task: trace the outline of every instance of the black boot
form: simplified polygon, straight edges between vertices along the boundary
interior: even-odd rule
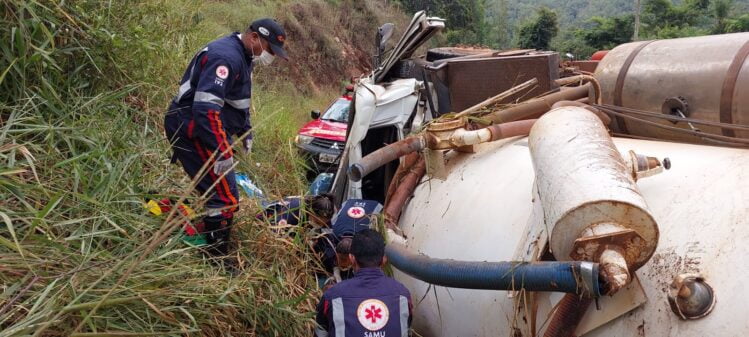
[[[226,256],[229,252],[229,248],[231,228],[233,220],[232,218],[226,218],[219,216],[217,217],[207,217],[203,218],[206,241],[208,245],[207,250],[210,255],[215,256]]]

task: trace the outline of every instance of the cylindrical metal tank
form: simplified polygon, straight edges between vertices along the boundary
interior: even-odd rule
[[[603,103],[653,112],[678,115],[678,109],[687,117],[709,121],[748,125],[749,119],[749,64],[746,59],[749,54],[749,33],[729,34],[664,40],[642,41],[621,45],[608,52],[596,69],[595,76],[600,82],[603,94]],[[692,142],[705,142],[697,137],[635,122],[618,117],[612,127],[616,132],[663,139]],[[697,128],[710,133],[749,138],[749,133],[698,125]],[[677,124],[657,118],[649,119],[667,125],[690,129],[689,125],[683,122]]]
[[[581,107],[568,106],[555,109],[542,116],[533,126],[528,140],[534,166],[539,194],[544,212],[544,220],[551,233],[550,248],[557,260],[564,261],[570,260],[574,242],[580,237],[585,229],[595,224],[614,223],[636,231],[644,241],[633,260],[633,269],[639,268],[654,252],[658,238],[658,228],[625,163],[600,119],[593,113]]]
[[[582,336],[743,336],[749,329],[745,311],[749,291],[743,278],[749,276],[749,264],[743,262],[749,254],[749,182],[749,150],[618,138],[613,138],[616,148],[625,156],[630,150],[660,158],[669,157],[673,164],[669,171],[637,181],[637,185],[660,229],[659,243],[651,259],[635,273],[640,294],[623,290],[613,296],[600,298],[601,312],[592,305],[584,319],[594,318],[598,326]],[[447,258],[468,261],[513,261],[524,255],[546,237],[538,195],[534,190],[535,178],[527,138],[506,140],[478,145],[475,153],[451,153],[448,158],[446,180],[426,179],[418,186],[399,223],[407,238],[406,244],[409,250],[437,258]],[[414,327],[422,336],[531,336],[530,330],[542,332],[549,312],[562,296],[550,293],[516,294],[512,298],[509,292],[432,287],[395,270],[395,277],[408,287],[414,299]],[[673,280],[688,278],[697,273],[712,287],[717,300],[711,313],[697,320],[683,320],[672,310],[668,300]],[[615,310],[620,306],[633,306],[609,317],[590,315]],[[542,232],[535,238],[529,229],[540,225]],[[519,306],[521,298],[534,305]],[[541,250],[530,255],[546,256]]]

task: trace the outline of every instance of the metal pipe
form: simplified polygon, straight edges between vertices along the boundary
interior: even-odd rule
[[[424,141],[419,135],[413,137],[409,137],[381,148],[369,154],[356,163],[350,166],[348,172],[349,178],[353,181],[359,181],[365,176],[380,167],[407,154],[419,151],[424,148]]]
[[[573,294],[566,294],[557,305],[555,311],[547,329],[544,334],[544,337],[572,337],[591,303],[592,299]]]
[[[389,228],[395,230],[404,206],[409,197],[412,195],[419,182],[426,172],[426,162],[423,157],[419,157],[417,162],[413,166],[409,168],[407,173],[397,182],[398,185],[393,193],[389,198],[384,209],[386,225]]]
[[[529,291],[562,292],[594,297],[600,296],[601,285],[598,276],[598,264],[583,261],[561,262],[474,262],[432,258],[422,254],[417,254],[410,251],[401,243],[393,241],[386,246],[385,253],[390,263],[399,270],[421,281],[435,285],[456,288],[513,291],[525,290]]]
[[[453,146],[458,147],[478,144],[516,136],[527,136],[536,120],[535,118],[530,120],[524,120],[492,125],[482,129],[469,131],[464,129],[458,129],[450,136],[450,142]]]
[[[591,85],[586,83],[585,85],[571,88],[567,90],[563,90],[544,96],[536,98],[517,104],[505,109],[494,112],[484,117],[494,124],[498,124],[530,118],[536,118],[548,111],[555,102],[566,100],[575,100],[588,97]]]
[[[590,83],[594,90],[594,100],[597,104],[601,104],[602,100],[602,92],[600,84],[596,78],[590,75],[583,74],[555,80],[555,83],[561,86],[577,83],[585,84],[586,83]]]

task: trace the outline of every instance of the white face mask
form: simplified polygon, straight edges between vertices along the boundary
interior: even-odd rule
[[[253,59],[253,64],[258,65],[256,64],[260,64],[266,66],[267,66],[271,64],[275,58],[275,56],[265,50],[263,50],[260,56],[255,56]]]
[[[256,65],[260,64],[261,65],[265,66],[270,65],[273,61],[275,57],[274,55],[263,49],[262,50],[261,54],[259,56],[254,54],[254,46],[252,51],[253,55],[253,64]]]

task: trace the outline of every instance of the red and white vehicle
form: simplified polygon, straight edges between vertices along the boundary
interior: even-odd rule
[[[313,120],[301,127],[294,141],[306,157],[308,177],[313,177],[317,174],[323,172],[334,171],[340,161],[340,157],[346,141],[346,133],[350,107],[352,99],[351,94],[352,86],[348,86],[345,94],[335,99],[322,114],[318,111],[312,111],[311,116]]]

